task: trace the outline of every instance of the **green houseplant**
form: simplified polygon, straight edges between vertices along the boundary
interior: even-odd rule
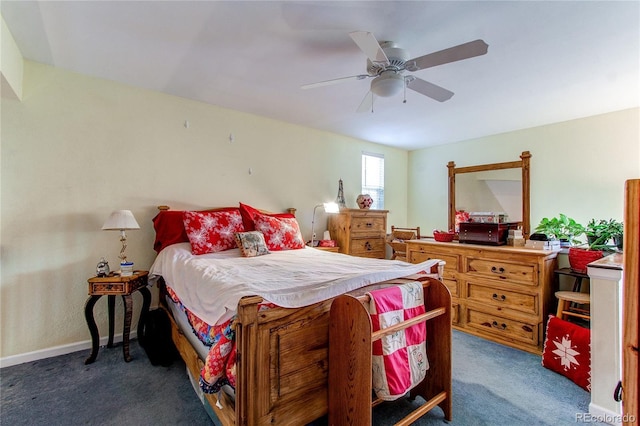
[[[573,219],[561,213],[556,217],[550,218],[544,217],[535,229],[535,232],[545,234],[550,239],[555,239],[566,242],[569,245],[576,245],[582,242],[576,238],[584,233],[585,229],[584,226]]]
[[[590,250],[611,250],[616,247],[618,248],[622,248],[623,229],[623,223],[612,219],[607,220],[601,219],[599,220],[591,219],[585,228],[585,233]]]
[[[586,248],[574,247],[569,248],[569,262],[572,269],[576,272],[586,274],[588,264],[603,257],[605,252],[614,251],[620,240],[620,248],[623,231],[623,223],[612,219],[606,220],[602,219],[598,220],[592,218],[588,223],[584,230],[588,245]],[[610,244],[613,240],[614,244]]]

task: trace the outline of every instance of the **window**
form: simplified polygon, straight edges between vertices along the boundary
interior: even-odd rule
[[[369,194],[373,200],[372,209],[384,209],[384,156],[380,154],[366,153],[363,152],[362,157],[362,194]]]

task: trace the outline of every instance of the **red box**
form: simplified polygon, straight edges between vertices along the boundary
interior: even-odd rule
[[[321,247],[336,247],[337,245],[335,240],[319,240],[318,242],[318,246]]]

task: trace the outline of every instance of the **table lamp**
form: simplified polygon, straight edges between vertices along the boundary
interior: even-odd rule
[[[325,213],[339,213],[339,205],[334,202],[326,202],[328,203],[319,204],[314,207],[312,222],[312,237],[310,242],[310,246],[314,248],[315,232],[315,219],[316,211],[318,207],[323,207]]]
[[[122,246],[119,257],[121,261],[121,264],[127,263],[125,252],[126,246],[126,235],[125,230],[140,229],[139,225],[134,216],[130,210],[117,210],[112,212],[104,224],[101,230],[119,230],[121,233],[120,239]]]

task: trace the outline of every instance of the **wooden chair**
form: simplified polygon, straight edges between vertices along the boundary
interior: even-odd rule
[[[556,316],[561,319],[566,320],[571,316],[584,319],[590,321],[590,311],[583,306],[589,306],[590,302],[590,295],[586,293],[570,291],[559,291],[554,294],[558,300],[558,306]]]
[[[420,227],[410,228],[404,228],[391,226],[391,232],[387,238],[387,243],[392,249],[392,260],[402,260],[406,261],[406,245],[405,240],[420,239]]]

